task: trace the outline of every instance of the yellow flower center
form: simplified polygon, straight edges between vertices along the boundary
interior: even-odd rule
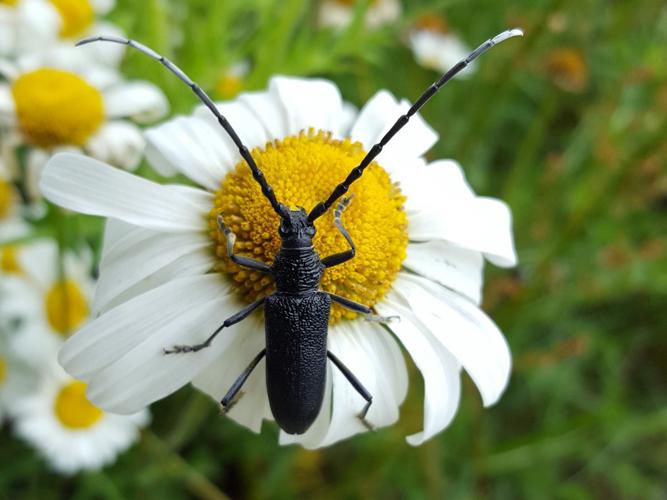
[[[334,0],[335,2],[343,6],[352,8],[357,2],[358,4],[359,0]],[[369,6],[373,6],[379,1],[377,0],[370,0],[369,2]]]
[[[416,30],[423,30],[430,31],[435,33],[444,34],[449,32],[449,28],[447,23],[445,19],[437,15],[433,14],[426,14],[417,19],[414,26]]]
[[[8,216],[11,210],[11,208],[14,202],[14,191],[12,186],[7,182],[1,179],[0,180],[0,220]]]
[[[18,0],[0,0],[0,5],[6,5],[13,6],[17,4],[18,2]]]
[[[50,325],[54,330],[64,336],[68,335],[85,321],[88,316],[89,310],[87,301],[79,286],[73,281],[68,280],[55,283],[46,294],[45,302],[45,306],[47,318]]]
[[[216,91],[220,98],[227,100],[236,96],[244,89],[244,81],[241,77],[229,74],[226,74],[220,79],[216,85]]]
[[[77,36],[84,32],[87,28],[91,26],[94,20],[95,12],[89,0],[50,0],[58,11],[62,20],[62,24],[60,33],[61,37],[66,38]]]
[[[104,120],[103,98],[98,90],[73,73],[54,69],[43,68],[23,74],[13,83],[12,90],[18,120],[21,130],[28,141],[38,146],[46,148],[62,145],[83,145],[97,130]]]
[[[22,270],[17,257],[17,248],[14,246],[7,246],[0,249],[0,270],[5,273],[12,274],[21,274]]]
[[[1,356],[0,359],[0,387],[4,384],[7,378],[7,364],[5,360]]]
[[[407,242],[407,217],[403,209],[405,198],[384,169],[374,162],[367,169],[362,178],[353,185],[349,192],[355,197],[342,215],[342,221],[356,245],[356,256],[344,264],[326,269],[321,282],[321,288],[370,306],[381,300],[392,284],[406,255]],[[257,148],[251,153],[274,190],[279,201],[291,207],[303,207],[307,210],[327,198],[333,189],[364,157],[363,145],[355,141],[331,139],[331,133],[311,130],[267,144],[264,149]],[[216,217],[221,212],[226,223],[236,235],[235,252],[271,264],[281,244],[278,232],[279,218],[261,192],[245,162],[240,162],[225,178],[215,196],[215,206],[210,213],[211,234],[219,257],[218,269],[231,275],[246,300],[251,301],[271,293],[275,288],[271,277],[236,265],[227,258],[225,237],[217,228]],[[332,209],[316,221],[315,248],[321,258],[347,250],[349,246],[334,224]],[[356,314],[334,303],[331,315],[332,324],[343,317],[353,319]]]
[[[584,90],[588,81],[588,69],[582,52],[577,49],[567,48],[561,48],[552,51],[548,56],[546,64],[546,68],[548,73],[556,84],[564,90],[572,92],[579,92]]]
[[[56,398],[54,408],[55,414],[64,426],[71,429],[81,429],[90,428],[104,416],[104,412],[89,402],[85,395],[86,384],[79,381],[72,381],[61,388]]]

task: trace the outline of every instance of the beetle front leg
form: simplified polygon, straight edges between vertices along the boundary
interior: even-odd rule
[[[194,345],[175,345],[170,349],[163,349],[163,353],[166,355],[170,354],[196,352],[202,349],[209,347],[216,336],[225,328],[233,325],[241,321],[247,317],[259,306],[264,303],[265,298],[261,298],[247,306],[240,311],[228,318],[202,343]]]
[[[352,249],[346,251],[328,256],[322,259],[322,263],[326,268],[335,266],[343,263],[353,258],[356,252],[356,248],[349,234],[342,224],[341,217],[342,213],[349,205],[353,197],[351,196],[342,199],[340,203],[337,206],[334,213],[334,223]]]
[[[389,316],[387,317],[376,315],[372,309],[364,305],[347,298],[331,293],[327,293],[333,301],[341,305],[346,308],[358,313],[364,314],[367,321],[372,321],[387,324],[400,319],[400,316]]]
[[[235,234],[225,225],[222,214],[218,214],[217,221],[220,231],[224,232],[226,239],[226,244],[227,256],[235,263],[241,266],[245,267],[264,273],[270,273],[271,271],[270,266],[258,260],[237,255],[233,253],[233,249],[235,241]]]
[[[331,351],[327,351],[327,356],[341,372],[354,388],[362,397],[366,402],[366,404],[362,410],[357,416],[368,430],[372,431],[375,429],[365,418],[371,406],[373,398],[369,391],[365,388],[352,372],[345,366],[341,360],[334,355]]]

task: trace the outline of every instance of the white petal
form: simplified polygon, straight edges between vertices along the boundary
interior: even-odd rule
[[[457,63],[471,52],[455,35],[438,33],[430,30],[417,30],[410,33],[409,38],[410,46],[418,63],[422,66],[432,69],[442,73],[449,70]],[[465,77],[469,76],[474,72],[475,64],[473,63],[460,72],[456,77]]]
[[[265,346],[264,329],[264,322],[259,314],[246,318],[243,323],[244,333],[237,336],[227,349],[219,358],[215,360],[193,380],[193,385],[198,389],[208,394],[219,403],[244,370]],[[264,414],[264,410],[268,402],[266,387],[265,360],[262,360],[255,368],[241,390],[242,395],[228,413],[229,417],[254,432],[260,432]]]
[[[223,332],[210,347],[199,352],[176,355],[165,355],[162,350],[176,344],[188,344],[201,342],[228,317],[242,307],[229,293],[231,289],[222,282],[220,275],[209,275],[174,280],[113,309],[87,325],[68,340],[61,351],[59,359],[68,372],[89,381],[88,395],[93,403],[108,411],[124,414],[136,412],[144,406],[172,392],[191,380],[214,359],[219,356],[242,330],[236,325]]]
[[[11,126],[16,121],[14,101],[10,85],[4,83],[0,83],[0,124]]]
[[[466,296],[479,306],[481,299],[484,260],[481,253],[461,248],[441,240],[433,240],[421,243],[409,243],[407,251],[407,256],[403,263],[404,267]]]
[[[70,154],[57,154],[49,161],[42,177],[40,187],[45,197],[55,203],[67,208],[84,213],[120,219],[132,224],[152,229],[176,232],[180,231],[205,230],[208,225],[200,206],[201,201],[200,196],[192,196],[184,191],[172,189],[121,171],[91,158]]]
[[[95,12],[99,16],[103,16],[107,14],[115,7],[116,1],[114,0],[90,0],[90,4],[91,3]]]
[[[469,301],[459,295],[421,277],[399,273],[394,289],[395,293],[408,303],[418,321],[460,362],[472,378],[479,390],[485,406],[492,405],[497,401],[507,385],[511,367],[511,357],[508,345],[504,337],[497,327],[482,311]]]
[[[357,378],[373,397],[373,402],[366,417],[367,421],[376,428],[385,427],[398,421],[398,407],[403,401],[407,392],[407,371],[405,363],[395,342],[387,332],[377,325],[359,320],[334,325],[329,336],[330,349]],[[366,430],[357,417],[366,402],[340,371],[333,366],[333,409],[329,431],[322,445],[328,445],[355,434]]]
[[[214,255],[210,253],[201,251],[186,254],[160,268],[151,274],[132,284],[128,288],[116,295],[111,297],[108,302],[104,302],[98,299],[93,301],[92,310],[94,316],[104,313],[144,293],[177,279],[194,276],[200,276],[208,273],[215,266],[216,259]]]
[[[251,150],[257,147],[264,147],[269,140],[261,122],[248,107],[241,103],[236,101],[229,102],[215,103],[221,114],[227,119],[245,146]],[[231,160],[233,166],[242,160],[237,147],[227,133],[218,122],[216,118],[209,109],[203,106],[199,106],[195,111],[194,115],[204,121],[218,135],[218,141],[225,145],[229,152],[228,156]]]
[[[112,121],[104,124],[101,128],[89,141],[86,146],[87,152],[92,156],[102,161],[127,170],[133,170],[139,165],[145,145],[145,141],[139,128],[135,125],[129,122],[123,121]]]
[[[481,252],[492,262],[501,266],[511,266],[516,264],[516,254],[513,241],[511,223],[511,214],[506,204],[496,199],[475,196],[465,179],[459,164],[450,160],[440,160],[430,164],[412,176],[401,176],[401,187],[407,197],[406,206],[409,222],[408,228],[410,239],[414,241],[445,240],[464,248]]]
[[[100,266],[100,277],[96,287],[93,310],[99,311],[114,298],[139,282],[182,257],[196,253],[204,253],[201,258],[209,262],[214,259],[209,258],[211,242],[206,234],[172,233],[156,233],[131,244],[121,245],[116,245],[113,250],[107,252]]]
[[[316,130],[339,131],[342,117],[342,99],[338,88],[331,82],[326,80],[280,77],[273,77],[269,84],[269,92],[283,104],[286,131],[290,136],[311,128]]]
[[[146,153],[148,160],[154,168],[159,171],[166,162],[168,168],[182,173],[200,185],[211,191],[218,189],[223,178],[234,164],[228,149],[220,139],[218,133],[198,117],[178,117],[159,126],[147,130],[146,135],[148,146]]]
[[[115,118],[119,118],[128,117],[140,123],[147,123],[155,121],[161,118],[167,114],[169,109],[169,105],[165,95],[158,87],[153,84],[142,81],[131,81],[116,86],[104,92],[105,107],[108,117]]]
[[[394,294],[390,293],[386,299],[376,306],[379,313],[388,316],[397,315],[401,318],[400,322],[391,323],[391,329],[407,350],[421,373],[424,380],[424,430],[407,437],[408,443],[415,446],[422,443],[447,427],[454,417],[458,408],[460,393],[460,366],[447,350],[443,348],[415,318],[411,310]]]
[[[380,90],[363,107],[352,129],[351,135],[352,139],[360,141],[367,151],[380,140],[387,131],[391,128],[398,118],[408,110],[410,106],[409,102],[404,100],[399,103],[391,93],[385,90]],[[378,158],[378,163],[383,164],[383,159],[393,157],[406,158],[415,158],[421,156],[437,142],[438,135],[423,119],[418,113],[394,137],[384,149]]]
[[[357,321],[342,323],[333,327],[329,337],[330,349],[357,378],[373,397],[373,402],[367,415],[367,421],[377,428],[395,423],[399,416],[398,407],[405,397],[407,388],[407,374],[405,365],[394,341],[384,330],[376,325]],[[332,365],[333,375],[333,407],[329,431],[321,445],[328,445],[360,432],[367,431],[357,416],[367,403],[340,371]]]
[[[77,47],[77,50],[84,52],[86,57],[97,64],[103,64],[117,69],[120,64],[125,53],[125,45],[110,43],[94,43]],[[87,35],[91,36],[98,35],[121,37],[125,36],[124,31],[114,24],[106,21],[96,21],[87,31]],[[96,3],[114,3],[104,0],[95,0]],[[104,5],[102,10],[107,10],[108,5]],[[94,10],[98,11],[96,5]]]
[[[241,94],[238,100],[248,108],[263,128],[266,136],[268,140],[281,139],[289,135],[288,133],[282,105],[278,98],[268,92],[250,92]]]

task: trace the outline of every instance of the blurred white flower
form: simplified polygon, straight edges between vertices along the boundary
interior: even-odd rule
[[[179,117],[148,131],[148,160],[162,173],[179,172],[201,187],[159,185],[78,155],[57,154],[46,167],[41,185],[47,199],[73,210],[108,217],[100,276],[92,308],[96,318],[67,341],[59,357],[68,373],[87,382],[90,401],[109,411],[129,414],[190,382],[219,401],[246,366],[266,344],[259,313],[225,330],[210,347],[194,354],[163,355],[164,347],[201,342],[226,319],[251,301],[272,291],[272,279],[255,271],[240,268],[226,258],[224,237],[215,227],[219,212],[235,233],[237,252],[271,263],[280,244],[277,216],[262,196],[239,152],[207,109],[200,108],[190,117]],[[461,368],[469,372],[487,406],[497,401],[507,384],[511,361],[507,342],[494,324],[479,308],[484,259],[505,267],[516,264],[509,208],[499,200],[475,196],[456,161],[442,160],[427,164],[422,155],[437,141],[437,135],[417,114],[383,151],[378,160],[351,189],[354,199],[342,218],[358,249],[355,258],[325,272],[320,287],[374,307],[384,316],[399,315],[402,321],[388,325],[393,336],[381,325],[363,320],[334,304],[327,345],[375,397],[366,419],[377,428],[395,423],[408,386],[407,369],[396,338],[401,342],[425,378],[424,430],[407,437],[416,446],[447,427],[458,408]],[[310,208],[324,199],[410,105],[380,90],[358,113],[344,105],[337,87],[329,81],[273,77],[266,92],[248,93],[218,107],[244,139],[282,203]],[[340,372],[329,365],[323,407],[313,425],[303,435],[280,434],[281,444],[296,442],[310,448],[325,446],[367,429],[357,417],[365,402]],[[263,360],[252,374],[228,416],[256,432],[264,419],[271,420]],[[322,257],[348,248],[329,215],[318,219],[315,247]]]
[[[0,61],[0,68],[10,79],[0,85],[0,124],[10,131],[8,140],[14,144],[23,143],[30,146],[26,159],[29,170],[28,187],[34,196],[34,187],[30,181],[39,177],[43,166],[54,151],[82,151],[121,168],[132,169],[138,165],[145,144],[140,129],[134,122],[146,123],[164,116],[168,110],[167,97],[155,86],[145,81],[124,81],[119,73],[108,68],[83,62],[69,56],[79,50],[75,48],[54,53],[46,60],[36,56],[22,57],[18,62]]]
[[[106,413],[89,402],[85,395],[85,383],[70,378],[54,361],[43,367],[37,387],[28,394],[14,400],[12,414],[15,420],[13,428],[16,434],[27,441],[44,457],[52,469],[67,476],[81,470],[95,470],[114,462],[118,454],[130,447],[139,438],[139,430],[149,423],[150,417],[147,410],[141,410],[134,414],[123,416]]]
[[[59,251],[55,240],[43,239],[20,245],[0,248],[1,263],[0,282],[0,317],[5,328],[13,324],[12,346],[14,354],[30,364],[36,360],[52,359],[68,335],[83,325],[89,318],[94,282],[90,275],[92,256],[86,254],[82,256],[69,252],[65,252],[62,270],[59,264]]]
[[[0,57],[14,57],[30,53],[42,53],[66,46],[71,47],[76,40],[89,35],[102,34],[123,36],[123,32],[113,24],[99,19],[114,7],[116,0],[5,0],[0,3]],[[125,49],[121,46],[104,46],[87,48],[79,52],[78,56],[85,56],[92,62],[118,66]]]
[[[410,47],[418,64],[426,68],[434,70],[440,73],[444,73],[450,69],[458,62],[470,54],[470,48],[462,42],[460,38],[451,32],[444,21],[437,17],[431,16],[423,16],[408,33]],[[473,62],[456,76],[464,78],[473,73],[476,66]]]
[[[339,29],[347,26],[353,21],[356,0],[324,0],[320,7],[318,19],[321,26],[337,28]],[[365,15],[364,21],[366,26],[370,28],[376,28],[389,23],[399,18],[402,11],[400,0],[371,0]]]

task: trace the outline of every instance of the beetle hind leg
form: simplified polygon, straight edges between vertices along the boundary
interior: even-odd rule
[[[343,364],[341,360],[334,355],[331,351],[327,351],[327,356],[341,372],[359,394],[366,402],[364,407],[357,417],[361,422],[369,431],[374,431],[375,427],[371,423],[366,420],[366,416],[372,404],[373,397],[370,393],[361,383],[351,371]]]

